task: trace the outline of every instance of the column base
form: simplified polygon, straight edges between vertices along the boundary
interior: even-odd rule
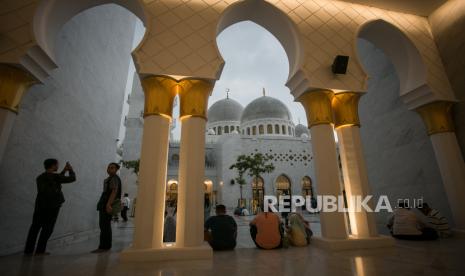
[[[153,249],[138,249],[130,248],[123,250],[120,254],[120,260],[124,262],[147,262],[170,261],[199,260],[208,260],[212,259],[213,252],[210,246],[205,245],[197,247],[185,247],[183,248],[169,247]]]
[[[379,237],[363,238],[350,237],[346,239],[331,239],[320,237],[312,237],[311,243],[318,247],[326,249],[333,251],[345,250],[362,249],[379,248],[386,247],[391,247],[395,245],[395,241],[393,237],[382,235],[377,236]]]

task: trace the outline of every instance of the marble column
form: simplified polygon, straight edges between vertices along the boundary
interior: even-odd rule
[[[331,100],[334,94],[331,90],[313,90],[307,92],[299,97],[298,101],[302,103],[307,115],[308,125],[310,129],[312,140],[312,144],[315,166],[315,172],[318,192],[318,196],[333,196],[337,197],[342,195],[342,189],[339,177],[339,171],[335,140],[332,123],[333,123],[332,114]],[[326,239],[347,239],[347,230],[344,212],[327,212],[321,211],[320,216],[322,237]]]
[[[200,247],[203,245],[204,221],[204,201],[205,159],[205,141],[206,119],[208,104],[208,100],[213,88],[213,82],[202,80],[191,79],[182,81],[179,93],[180,97],[181,136],[180,147],[179,177],[178,196],[176,239],[176,247],[180,248],[187,247]]]
[[[451,114],[452,102],[440,101],[436,101],[422,106],[416,109],[424,121],[427,131],[432,143],[436,158],[440,171],[450,207],[454,218],[455,226],[458,230],[465,231],[465,165],[463,157],[460,150],[454,130],[453,120]]]
[[[0,64],[0,163],[1,163],[6,147],[11,130],[14,124],[14,121],[18,112],[20,103],[24,94],[35,81],[29,73],[20,68],[4,64]]]
[[[371,195],[371,190],[369,184],[362,143],[360,136],[360,123],[358,113],[358,107],[359,99],[364,94],[351,92],[343,92],[334,94],[332,101],[333,116],[339,144],[339,149],[342,167],[342,171],[349,212],[349,217],[351,233],[354,237],[363,238],[373,237],[378,235],[374,215],[362,208],[357,209],[356,202],[350,198],[360,197],[363,200],[366,196]],[[373,202],[370,201],[369,207],[373,209]]]
[[[137,199],[137,206],[135,216],[135,229],[132,249],[156,249],[163,248],[163,236],[166,184],[170,126],[174,99],[176,95],[176,89],[177,83],[171,78],[155,76],[149,76],[141,80],[145,96],[144,121],[142,144],[140,162],[139,181]]]

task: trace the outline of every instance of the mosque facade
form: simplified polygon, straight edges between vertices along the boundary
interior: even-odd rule
[[[263,93],[261,97],[255,99],[244,108],[240,103],[228,96],[224,99],[215,102],[208,110],[208,121],[206,130],[205,157],[205,193],[212,204],[224,204],[231,210],[240,204],[244,206],[252,213],[256,212],[257,208],[263,200],[264,195],[280,195],[284,193],[294,195],[315,196],[314,178],[314,166],[310,134],[308,128],[301,124],[294,124],[291,113],[284,103]],[[238,155],[251,155],[260,153],[269,158],[268,163],[272,163],[275,168],[273,172],[261,175],[259,179],[255,180],[251,176],[245,175],[246,184],[241,187],[236,181],[237,171],[229,168],[236,162]],[[168,167],[166,191],[166,200],[170,202],[176,201],[177,197],[180,145],[171,134],[168,156]],[[133,139],[134,134],[138,137],[142,130],[142,123],[127,124],[126,140],[123,149],[123,159],[137,159],[140,154],[140,139]],[[126,185],[126,190],[136,190],[134,177],[130,171],[122,170],[122,177]],[[131,109],[141,109],[144,104],[138,104],[137,96],[135,101],[131,100]],[[140,112],[134,111],[129,113],[137,116]],[[133,121],[130,117],[126,121]],[[242,202],[240,202],[242,188]]]

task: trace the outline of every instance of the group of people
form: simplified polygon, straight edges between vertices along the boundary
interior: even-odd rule
[[[289,244],[295,246],[306,246],[310,243],[310,239],[313,234],[310,228],[309,222],[304,219],[299,213],[290,213],[287,217],[286,223],[283,223],[278,215],[270,211],[271,212],[259,212],[256,216],[250,223],[250,235],[257,248],[262,249],[276,249],[289,246]],[[204,238],[214,250],[231,250],[235,248],[237,235],[237,225],[233,217],[226,214],[226,207],[223,205],[216,205],[216,215],[207,219],[204,226]]]
[[[427,203],[423,203],[416,212],[408,207],[408,205],[403,202],[399,203],[397,208],[389,219],[387,226],[390,230],[393,237],[406,240],[434,240],[440,238],[446,238],[451,236],[451,231],[447,219],[437,210],[430,207]]]
[[[45,171],[36,178],[37,192],[32,222],[27,237],[24,252],[25,255],[49,255],[50,253],[46,251],[47,242],[52,234],[61,207],[65,200],[62,190],[62,184],[72,183],[76,181],[76,174],[68,161],[62,171],[58,174],[59,162],[55,159],[46,159],[43,164]],[[127,212],[129,209],[130,202],[127,192],[122,199],[121,194],[122,187],[121,180],[117,174],[121,166],[116,163],[110,163],[107,168],[108,177],[103,181],[103,191],[97,204],[97,210],[99,214],[100,240],[98,248],[91,253],[97,253],[109,251],[112,246],[112,235],[111,224],[112,218],[120,212],[124,221],[127,221]]]
[[[28,234],[24,251],[24,255],[50,255],[46,250],[47,243],[53,231],[61,207],[65,200],[62,190],[62,184],[76,182],[76,174],[68,161],[63,170],[58,174],[59,162],[55,159],[48,159],[43,162],[45,171],[36,178],[37,194],[32,222]],[[288,213],[282,214],[284,223],[277,214],[271,212],[259,212],[250,223],[250,235],[257,248],[264,249],[275,249],[290,246],[307,246],[313,234],[307,221],[298,213]],[[400,239],[419,240],[431,240],[450,236],[451,232],[446,218],[426,203],[418,210],[423,216],[417,214],[401,202],[387,223],[393,237]],[[123,219],[126,222],[130,201],[127,193],[121,198],[121,180],[117,174],[121,166],[116,163],[110,163],[107,168],[108,177],[103,181],[103,191],[97,204],[97,210],[99,214],[100,240],[98,248],[91,253],[97,253],[109,251],[112,246],[112,233],[111,224],[112,218],[120,212]],[[210,201],[206,196],[204,210],[205,208],[204,238],[214,250],[231,250],[236,247],[237,225],[233,217],[226,214],[226,207],[222,205],[216,205],[216,216],[209,216],[211,208]],[[176,206],[168,206],[165,213],[164,242],[175,242],[176,224]]]

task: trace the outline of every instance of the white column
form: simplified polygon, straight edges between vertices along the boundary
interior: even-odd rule
[[[179,175],[178,198],[176,237],[176,247],[197,247],[203,245],[204,221],[204,188],[205,166],[205,130],[206,122],[204,118],[198,117],[186,117],[181,120],[181,135],[180,152]]]
[[[375,220],[373,214],[368,212],[362,208],[359,210],[356,209],[355,202],[349,199],[360,196],[362,200],[367,196],[371,195],[364,156],[363,155],[363,149],[360,136],[360,130],[358,126],[346,126],[344,127],[337,128],[337,133],[339,144],[340,154],[342,166],[342,173],[344,178],[344,182],[349,212],[351,234],[357,237],[370,237],[377,236],[377,232]],[[373,208],[372,204],[368,205]]]
[[[465,164],[454,132],[445,132],[431,135],[430,137],[436,157],[437,163],[439,167],[443,182],[444,187],[448,198],[450,207],[453,215],[456,229],[465,230]]]
[[[337,197],[342,194],[342,189],[339,177],[339,172],[336,148],[334,137],[333,128],[330,124],[320,124],[311,127],[310,129],[312,140],[312,144],[315,166],[315,171],[317,186],[317,195],[322,196],[328,195]],[[332,239],[343,239],[347,238],[347,228],[343,212],[321,212],[320,216],[322,237]]]
[[[0,164],[1,164],[8,140],[10,134],[13,126],[16,115],[18,112],[21,101],[24,94],[35,81],[30,75],[29,73],[18,67],[2,64],[0,64]]]
[[[315,164],[315,169],[317,192],[317,196],[333,196],[337,198],[342,195],[342,188],[339,175],[339,170],[333,126],[331,100],[333,96],[333,92],[328,90],[314,90],[305,93],[297,100],[301,102],[305,109],[312,139],[313,156]],[[320,214],[322,237],[326,239],[347,239],[347,227],[344,212],[328,212],[322,211]]]
[[[366,238],[378,236],[377,232],[374,214],[362,208],[353,200],[357,197],[363,200],[367,196],[371,195],[371,190],[369,184],[368,177],[360,134],[360,125],[358,113],[358,107],[359,99],[364,94],[352,92],[343,92],[335,94],[332,100],[333,117],[338,138],[343,178],[349,212],[349,217],[351,232],[352,235],[358,238]],[[368,207],[373,208],[373,202],[369,201]]]
[[[416,110],[422,118],[427,130],[427,132],[430,137],[442,178],[443,183],[448,199],[454,220],[455,226],[458,230],[465,231],[465,166],[463,157],[460,150],[454,130],[454,125],[451,114],[452,102],[442,101],[436,101],[424,105],[416,109]]]
[[[170,118],[159,115],[153,115],[145,118],[144,125],[141,152],[140,167],[136,214],[135,215],[135,231],[133,245],[133,249],[156,248],[163,248],[163,234],[166,186],[167,165],[170,123]]]
[[[2,159],[6,149],[7,143],[17,114],[9,110],[0,108],[0,164],[2,163]]]

